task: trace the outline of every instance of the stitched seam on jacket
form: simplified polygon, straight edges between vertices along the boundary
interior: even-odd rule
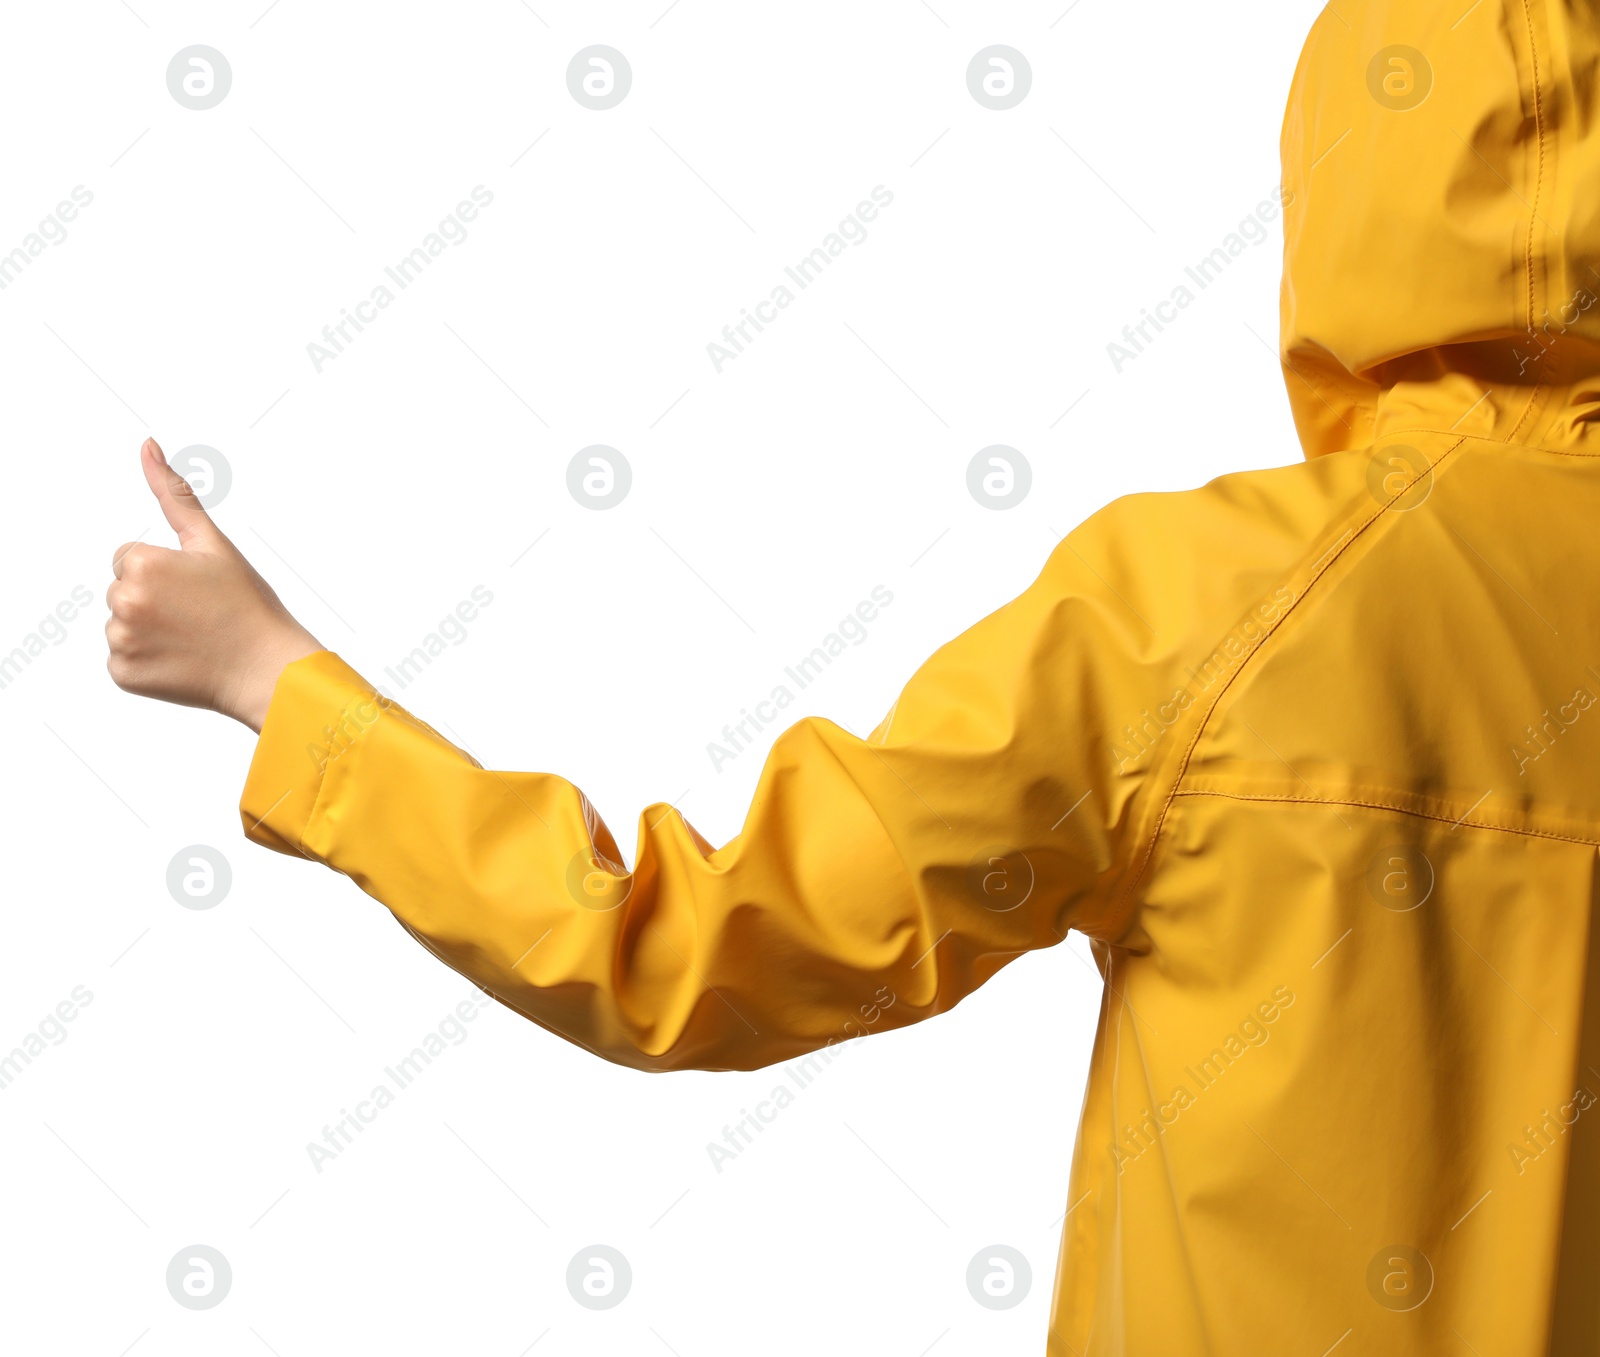
[[[1423,433],[1481,443],[1493,447],[1525,450],[1550,455],[1593,459],[1600,458],[1600,449],[1593,451],[1555,448],[1510,437],[1495,438],[1480,434],[1463,434],[1458,430],[1441,429],[1425,426],[1408,426],[1403,428],[1387,430],[1379,441],[1406,434]]]
[[[1322,561],[1291,603],[1227,678],[1202,716],[1183,754],[1157,817],[1113,910],[1113,915],[1120,918],[1149,869],[1169,812],[1182,784],[1195,751],[1206,732],[1219,704],[1237,681],[1324,577],[1365,532],[1390,512],[1394,504],[1406,495],[1422,477],[1418,475],[1394,497],[1352,530],[1347,530],[1345,538],[1332,552],[1325,552]],[[1463,435],[1432,463],[1422,475],[1430,475],[1467,441]]]
[[[1535,39],[1533,22],[1528,0],[1521,0],[1528,40],[1536,138],[1535,180],[1529,211],[1527,237],[1525,244],[1525,264],[1527,271],[1527,327],[1531,332],[1535,325],[1537,301],[1536,295],[1534,239],[1539,216],[1538,208],[1542,186],[1545,157],[1545,132],[1539,72],[1538,47]],[[1508,436],[1513,440],[1532,414],[1536,403],[1546,387],[1542,374],[1530,392],[1522,414]]]
[[[1191,788],[1180,790],[1176,795],[1194,797],[1208,797],[1249,802],[1357,807],[1387,811],[1446,824],[1573,843],[1591,847],[1600,846],[1600,837],[1591,839],[1540,828],[1521,827],[1465,818],[1451,820],[1445,816],[1386,801],[1344,797],[1297,796],[1288,794],[1260,794]]]
[[[1528,0],[1522,0],[1529,50],[1536,142],[1535,178],[1532,201],[1529,205],[1528,233],[1525,245],[1525,257],[1528,279],[1528,327],[1533,328],[1537,308],[1534,241],[1543,177],[1545,146],[1542,100],[1542,91],[1540,86],[1538,49],[1531,12]]]

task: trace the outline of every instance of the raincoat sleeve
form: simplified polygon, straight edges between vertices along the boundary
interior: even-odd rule
[[[348,875],[444,961],[529,1019],[611,1060],[640,1068],[755,1068],[868,1032],[901,1026],[948,1009],[1021,953],[1104,924],[1114,850],[1106,742],[1093,738],[1104,702],[1088,655],[1126,644],[1121,620],[1071,587],[1072,561],[1060,549],[1025,593],[935,653],[913,676],[880,726],[863,739],[824,719],[804,718],[776,739],[740,834],[715,850],[670,806],[655,804],[641,814],[634,870],[626,871],[613,836],[573,784],[553,774],[488,771],[324,650],[292,663],[279,678],[240,803],[248,837],[273,849],[305,855]]]

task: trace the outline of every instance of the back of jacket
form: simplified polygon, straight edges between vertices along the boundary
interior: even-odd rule
[[[1593,929],[1600,819],[1600,439],[1591,430],[1600,410],[1600,151],[1594,124],[1600,16],[1592,5],[1506,0],[1472,7],[1404,1],[1330,6],[1317,21],[1297,71],[1283,133],[1285,221],[1282,358],[1307,464],[1228,479],[1156,512],[1132,506],[1117,540],[1134,544],[1170,515],[1194,526],[1181,561],[1147,562],[1113,584],[1158,627],[1175,577],[1187,568],[1241,582],[1236,596],[1173,656],[1191,704],[1171,726],[1141,715],[1138,849],[1123,886],[1129,925],[1101,954],[1108,983],[1059,1276],[1052,1353],[1600,1352],[1600,941]]]
[[[558,775],[488,771],[324,651],[283,671],[240,807],[251,838],[344,871],[437,955],[533,1021],[610,1059],[650,1070],[752,1068],[942,1013],[1020,954],[1083,931],[1107,982],[1065,1215],[1048,1350],[1068,1354],[1600,1353],[1600,938],[1593,933],[1600,820],[1600,132],[1595,131],[1600,14],[1589,0],[1341,0],[1318,18],[1296,73],[1282,136],[1285,251],[1280,358],[1306,461],[1181,493],[1119,500],[1068,535],[1028,591],[929,658],[869,736],[807,718],[774,744],[741,834],[714,848],[668,805],[644,811],[632,868],[590,802]]]
[[[1136,500],[1123,508],[1125,541],[1161,533],[1168,512],[1216,530],[1182,545],[1190,568],[1251,576],[1269,555],[1251,542],[1246,568],[1228,518],[1269,522],[1302,544],[1197,648],[1185,637],[1121,733],[1126,772],[1141,778],[1122,930],[1097,949],[1107,986],[1075,1167],[1056,1305],[1056,1353],[1228,1353],[1327,1348],[1348,1333],[1354,1352],[1448,1352],[1453,1327],[1480,1352],[1600,1352],[1600,1015],[1594,910],[1600,814],[1600,580],[1592,525],[1600,520],[1600,464],[1567,453],[1432,430],[1406,430],[1402,440],[1328,455],[1305,467],[1230,478],[1158,509]],[[1183,603],[1135,567],[1122,577],[1089,558],[1154,629]]]

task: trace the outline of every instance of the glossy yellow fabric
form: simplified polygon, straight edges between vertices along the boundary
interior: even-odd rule
[[[573,785],[551,774],[485,771],[326,652],[292,664],[280,680],[242,799],[250,836],[347,872],[439,956],[534,1021],[611,1059],[646,1068],[749,1068],[945,1011],[1017,955],[1080,929],[1091,938],[1107,984],[1066,1209],[1049,1354],[1600,1353],[1600,936],[1592,927],[1600,830],[1600,440],[1590,431],[1600,395],[1600,140],[1595,127],[1600,21],[1592,4],[1505,0],[1436,4],[1341,2],[1322,11],[1296,74],[1283,134],[1286,250],[1281,351],[1307,461],[1112,504],[1070,535],[1026,592],[931,657],[869,739],[808,719],[778,739],[740,836],[715,850],[667,806],[644,811],[631,875],[606,827]],[[1219,410],[1163,412],[1174,438],[1227,417]]]

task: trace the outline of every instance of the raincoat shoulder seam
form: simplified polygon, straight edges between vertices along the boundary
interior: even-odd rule
[[[1194,732],[1180,759],[1152,828],[1134,862],[1112,913],[1114,918],[1123,913],[1150,869],[1167,816],[1179,792],[1195,752],[1223,698],[1319,582],[1365,532],[1385,516],[1415,483],[1415,479],[1353,529],[1347,528],[1339,541],[1313,562],[1311,575],[1304,586],[1222,684],[1212,701],[1200,717]],[[1431,474],[1467,440],[1463,434],[1430,465],[1424,474]]]
[[[1572,843],[1590,847],[1600,847],[1600,837],[1588,838],[1537,827],[1515,826],[1464,817],[1452,820],[1446,816],[1388,801],[1353,797],[1313,796],[1235,792],[1206,788],[1185,788],[1175,792],[1177,796],[1215,798],[1229,800],[1275,804],[1291,804],[1345,806],[1387,811],[1441,823]]]
[[[1429,426],[1411,426],[1387,431],[1383,437],[1393,437],[1405,434],[1424,433],[1456,438],[1499,448],[1522,449],[1551,455],[1573,457],[1584,459],[1600,459],[1600,448],[1592,452],[1569,448],[1557,448],[1513,438],[1496,439],[1476,434],[1463,435],[1459,431],[1434,428]],[[1542,385],[1535,391],[1544,389]]]

